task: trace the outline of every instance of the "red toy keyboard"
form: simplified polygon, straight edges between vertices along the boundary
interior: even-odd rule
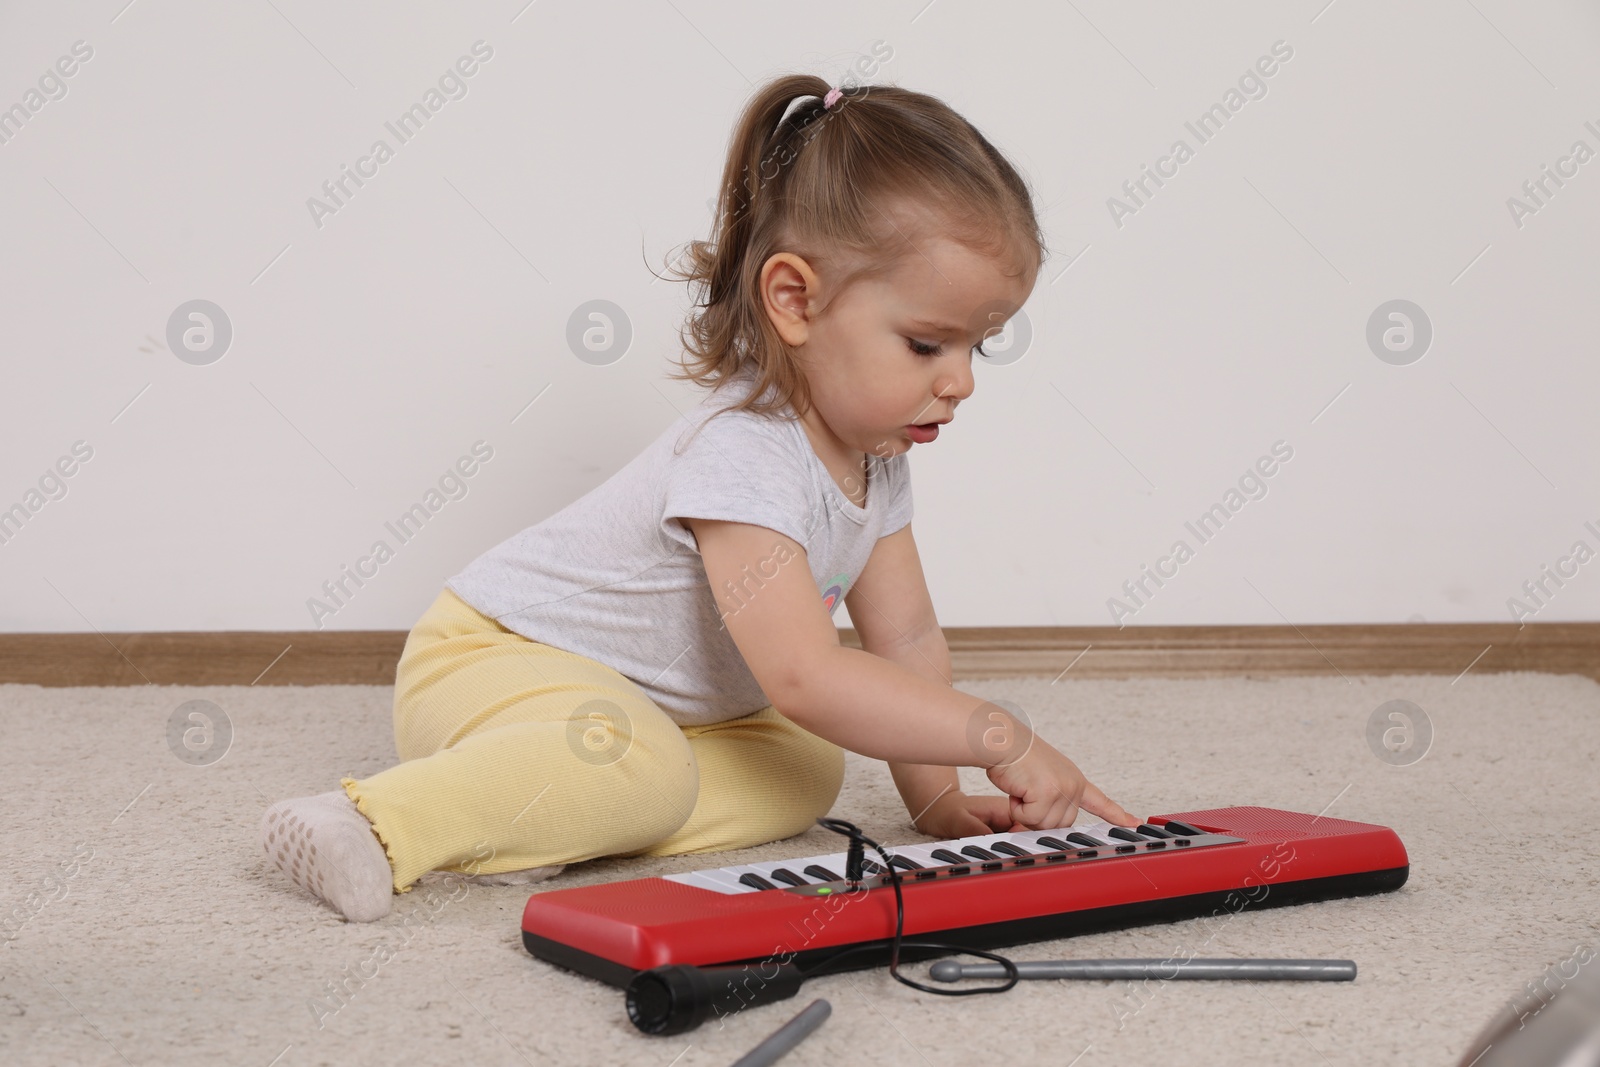
[[[1391,891],[1405,884],[1409,871],[1408,853],[1394,831],[1383,826],[1260,807],[1234,807],[1153,817],[1135,831],[1095,821],[1061,829],[992,834],[884,849],[901,875],[905,939],[920,937],[984,949],[1219,913]],[[845,970],[887,964],[896,915],[894,890],[877,852],[868,848],[862,881],[854,886],[845,879],[846,851],[536,893],[527,901],[522,924],[524,945],[534,956],[623,988],[641,971],[676,962],[710,967],[790,961],[808,970],[849,948],[881,944],[882,952],[856,951]],[[912,960],[945,953],[904,946],[900,958]]]

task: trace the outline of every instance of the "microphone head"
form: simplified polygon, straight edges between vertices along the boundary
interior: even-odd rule
[[[694,982],[700,970],[690,965],[665,965],[637,973],[626,989],[626,1007],[629,1018],[640,1031],[653,1035],[673,1035],[695,1028],[702,1022],[709,1007],[709,998],[703,996],[704,982]]]
[[[957,981],[962,975],[962,965],[959,961],[949,960],[941,960],[933,964],[930,969],[930,974],[935,980],[950,982]]]
[[[797,966],[791,963],[776,964],[768,975],[758,966],[745,965],[702,968],[691,964],[662,965],[636,974],[626,989],[626,1006],[630,1020],[645,1034],[672,1035],[696,1028],[714,1012],[722,1016],[735,1014],[745,1008],[793,997],[805,978]]]

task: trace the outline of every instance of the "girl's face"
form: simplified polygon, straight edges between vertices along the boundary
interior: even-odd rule
[[[911,426],[950,421],[959,402],[973,394],[972,349],[1001,328],[1031,293],[1037,274],[1008,278],[1002,264],[943,236],[920,238],[887,274],[857,280],[816,316],[820,280],[803,259],[788,252],[773,256],[765,266],[763,284],[769,315],[786,342],[797,351],[814,403],[802,419],[818,453],[854,461],[858,452],[886,459],[909,450],[915,442]]]

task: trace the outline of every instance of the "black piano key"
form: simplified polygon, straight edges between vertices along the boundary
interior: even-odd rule
[[[886,873],[884,868],[879,864],[872,860],[867,858],[863,858],[862,865],[864,874],[873,875],[882,873]]]
[[[1144,840],[1138,834],[1125,828],[1118,826],[1113,826],[1107,832],[1109,836],[1119,840],[1137,842]]]
[[[804,868],[804,872],[821,882],[829,882],[842,880],[840,875],[834,873],[818,864],[813,864]]]
[[[1086,834],[1079,832],[1074,832],[1066,835],[1067,840],[1077,845],[1093,848],[1103,847],[1106,843]]]
[[[1028,856],[1033,854],[1009,841],[995,841],[990,847],[996,852],[1018,857]]]
[[[778,868],[769,872],[771,879],[792,886],[802,886],[808,884],[803,878],[784,868]]]
[[[1147,824],[1141,824],[1136,827],[1137,832],[1144,835],[1159,839],[1166,839],[1176,836],[1164,830]]]
[[[1174,820],[1168,820],[1164,825],[1165,829],[1179,835],[1188,836],[1199,836],[1207,832],[1189,824]]]
[[[919,870],[923,869],[923,865],[903,855],[893,855],[890,860],[891,866],[899,868],[903,870]]]
[[[968,861],[962,857],[947,849],[940,848],[933,850],[930,854],[932,857],[940,860],[945,863],[964,864]]]
[[[759,875],[752,872],[747,872],[740,877],[739,882],[743,884],[759,890],[768,890],[777,888],[772,883]]]
[[[1071,851],[1073,846],[1057,838],[1050,836],[1043,836],[1036,839],[1036,843],[1056,851]]]
[[[974,845],[966,845],[961,850],[962,853],[973,858],[984,860],[995,860],[999,858],[995,853],[981,847]]]

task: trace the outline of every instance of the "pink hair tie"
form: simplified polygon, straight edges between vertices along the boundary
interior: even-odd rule
[[[823,102],[825,110],[830,109],[838,100],[842,95],[842,90],[839,88],[832,88],[825,96]]]

